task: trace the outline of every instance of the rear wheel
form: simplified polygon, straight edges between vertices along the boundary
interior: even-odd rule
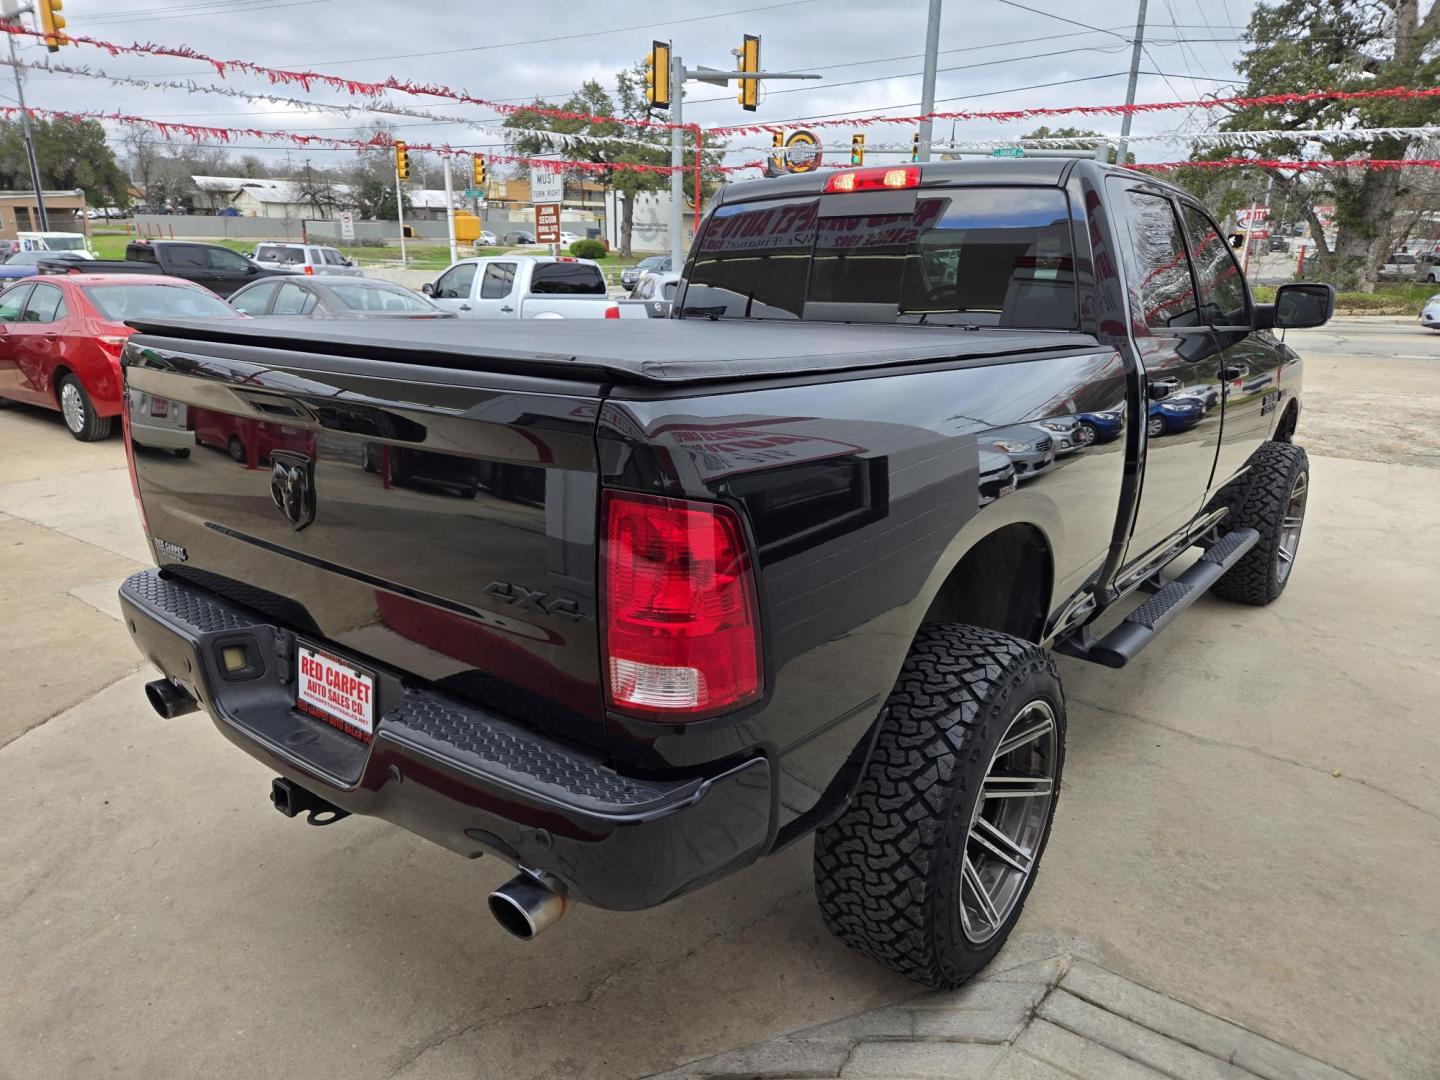
[[[244,446],[238,436],[233,435],[229,437],[227,444],[227,450],[231,458],[238,463],[244,463],[246,460],[246,454]]]
[[[1297,556],[1308,498],[1309,482],[1308,458],[1303,448],[1290,443],[1266,442],[1255,453],[1243,485],[1222,525],[1229,528],[1254,528],[1260,533],[1260,541],[1211,587],[1213,592],[1223,598],[1256,605],[1269,604],[1284,591]]]
[[[66,374],[58,386],[58,398],[64,423],[72,436],[81,441],[97,441],[107,438],[111,433],[113,426],[113,417],[97,417],[92,403],[79,379],[73,374]]]
[[[957,624],[931,624],[917,636],[886,705],[876,745],[852,801],[839,818],[816,833],[814,863],[817,898],[827,926],[845,943],[912,979],[937,987],[957,986],[978,972],[1000,949],[1018,918],[1048,837],[1063,767],[1065,714],[1059,677],[1049,655],[1036,645],[1000,633]]]
[[[1157,416],[1152,416],[1147,419],[1147,435],[1152,438],[1161,436],[1165,434],[1167,430],[1167,424],[1163,417]]]

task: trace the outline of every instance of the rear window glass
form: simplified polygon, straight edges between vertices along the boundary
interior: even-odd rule
[[[257,251],[256,260],[263,263],[272,263],[284,265],[302,265],[306,262],[304,247],[285,245],[271,245],[262,247]]]
[[[818,198],[721,207],[706,225],[685,294],[683,314],[759,318],[804,318],[809,304],[865,305],[857,312],[809,311],[808,317],[883,319],[914,323],[1067,329],[1077,326],[1077,302],[1069,210],[1063,191],[1053,188],[976,187],[924,192],[908,213],[821,217]]]
[[[531,294],[570,295],[608,295],[602,273],[596,265],[579,263],[554,262],[536,264],[532,272]]]
[[[434,312],[438,308],[422,297],[398,286],[393,286],[336,284],[327,286],[329,291],[348,309],[366,312]]]
[[[139,318],[163,316],[237,317],[238,313],[222,300],[205,290],[160,284],[88,285],[82,292],[105,318],[116,321]]]

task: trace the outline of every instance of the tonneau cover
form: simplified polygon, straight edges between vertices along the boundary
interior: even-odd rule
[[[499,370],[656,385],[826,373],[900,364],[1089,350],[1099,346],[1090,335],[1055,331],[984,329],[807,321],[673,320],[549,320],[501,321],[453,320],[386,322],[269,318],[224,320],[133,320],[129,324],[142,334],[160,337],[482,370]]]

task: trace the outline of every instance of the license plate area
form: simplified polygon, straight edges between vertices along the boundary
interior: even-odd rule
[[[374,732],[376,676],[373,672],[321,648],[299,641],[296,650],[296,709],[339,730],[361,742],[370,743]]]

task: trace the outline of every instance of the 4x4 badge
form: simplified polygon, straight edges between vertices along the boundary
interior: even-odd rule
[[[288,451],[271,451],[271,488],[272,500],[294,529],[303,529],[314,520],[316,509],[313,460],[304,455]]]

